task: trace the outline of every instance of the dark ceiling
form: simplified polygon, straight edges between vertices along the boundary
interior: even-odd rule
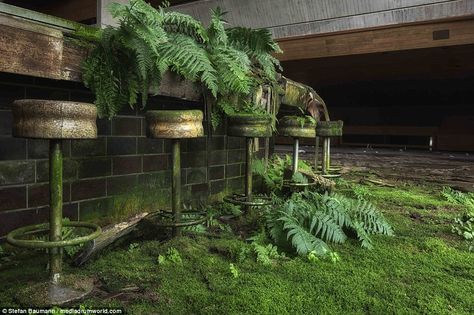
[[[421,49],[392,52],[344,56],[283,62],[284,75],[317,88],[324,86],[366,81],[385,80],[432,79],[460,78],[474,76],[474,45],[463,45],[438,48]]]

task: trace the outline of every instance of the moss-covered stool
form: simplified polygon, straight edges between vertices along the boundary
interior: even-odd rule
[[[299,138],[316,138],[316,121],[308,116],[285,116],[278,120],[278,131],[279,135],[288,137],[292,137],[294,141],[293,144],[292,167],[292,174],[298,173],[299,149]],[[315,184],[313,180],[307,183],[298,183],[291,180],[284,180],[284,186],[291,187],[303,187],[313,185]]]
[[[343,132],[343,121],[319,121],[316,127],[316,131],[317,135],[323,139],[323,154],[321,170],[322,172],[322,176],[331,178],[332,177],[337,177],[341,176],[340,172],[340,168],[331,167],[330,162],[330,139],[333,137],[338,137],[342,136]]]
[[[19,100],[14,102],[12,110],[13,114],[13,135],[20,138],[49,139],[49,166],[50,206],[49,223],[27,226],[14,230],[7,235],[7,241],[14,246],[35,249],[44,248],[49,250],[49,263],[50,277],[49,281],[28,286],[27,290],[20,290],[18,298],[21,304],[28,306],[39,306],[60,305],[77,300],[90,293],[93,288],[93,280],[85,277],[62,274],[62,247],[72,246],[87,242],[97,237],[101,232],[100,227],[94,224],[82,222],[64,221],[62,212],[63,202],[63,166],[62,139],[92,139],[97,137],[96,118],[97,114],[96,107],[92,104],[74,102],[43,100]],[[73,228],[79,233],[79,229],[88,231],[87,234],[63,240],[64,227]],[[49,233],[49,239],[32,238],[32,234]]]
[[[180,236],[182,227],[196,225],[205,221],[206,217],[205,213],[193,211],[182,211],[181,206],[181,176],[180,145],[181,139],[203,137],[204,135],[203,122],[203,113],[199,110],[157,110],[146,112],[147,130],[147,135],[152,138],[170,139],[172,142],[172,212],[162,211],[158,211],[148,219],[158,218],[154,224],[161,227],[172,228],[172,236]]]
[[[272,201],[266,196],[253,194],[252,189],[253,179],[252,175],[253,145],[254,138],[267,138],[272,136],[272,120],[270,116],[250,114],[237,114],[228,117],[227,126],[227,135],[237,137],[246,137],[246,153],[245,190],[244,194],[235,194],[225,197],[224,201],[237,205],[243,206],[247,210],[253,207],[260,207],[270,205]]]

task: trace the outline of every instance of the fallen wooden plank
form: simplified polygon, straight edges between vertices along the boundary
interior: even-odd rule
[[[138,226],[142,219],[146,217],[149,213],[143,213],[133,217],[127,221],[111,225],[104,228],[102,234],[94,240],[88,243],[77,253],[73,259],[73,264],[77,266],[81,266],[97,255],[106,248],[119,243],[119,241],[123,241],[127,239],[138,237],[141,232]]]

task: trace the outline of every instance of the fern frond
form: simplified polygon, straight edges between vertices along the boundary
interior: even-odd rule
[[[357,234],[357,239],[361,242],[361,246],[368,249],[372,249],[373,248],[372,241],[369,234],[367,232],[364,228],[363,224],[359,222],[355,221],[352,226]]]
[[[167,62],[174,71],[191,81],[195,81],[199,79],[211,92],[213,95],[217,95],[218,87],[216,72],[209,59],[206,51],[191,38],[182,34],[173,34],[169,36],[169,40],[167,43],[163,43],[158,49],[160,59]]]
[[[220,47],[213,50],[212,53],[211,58],[216,69],[219,74],[220,89],[223,93],[227,93],[249,94],[252,81],[250,74],[250,61],[244,53],[229,47]]]
[[[287,234],[288,239],[291,239],[291,242],[294,247],[299,255],[306,255],[310,252],[314,251],[318,255],[322,256],[330,252],[330,250],[326,243],[322,240],[310,233],[305,229],[296,221],[292,218],[282,217],[280,220],[284,222],[283,228],[288,231]]]
[[[243,27],[234,27],[226,30],[229,42],[236,47],[240,47],[244,50],[251,51],[255,53],[282,53],[281,49],[275,41],[273,40],[272,35],[268,29],[254,29]]]
[[[204,27],[201,22],[188,15],[173,11],[169,11],[164,13],[163,26],[168,33],[173,32],[182,34],[190,36],[196,40],[201,43],[205,43],[209,40],[206,29]]]
[[[228,39],[227,34],[225,28],[225,24],[228,24],[223,18],[227,12],[222,11],[220,7],[216,7],[218,8],[211,10],[211,19],[210,24],[207,30],[208,35],[211,45],[216,46],[223,46],[227,45]]]
[[[320,212],[316,212],[312,214],[311,221],[309,228],[309,233],[313,234],[326,242],[343,243],[347,238],[342,229],[330,216]]]

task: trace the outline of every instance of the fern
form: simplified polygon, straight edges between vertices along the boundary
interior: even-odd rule
[[[441,193],[442,195],[448,202],[466,207],[468,211],[473,211],[474,213],[474,193],[464,193],[460,191],[452,189],[453,188],[447,187],[443,187],[443,189]]]
[[[376,234],[393,235],[393,230],[381,213],[377,211],[373,205],[363,200],[355,200],[336,194],[331,195],[327,193],[323,195],[309,191],[299,193],[295,193],[286,202],[273,196],[278,205],[276,209],[268,209],[265,215],[267,228],[272,239],[280,246],[285,246],[285,239],[299,255],[307,255],[312,252],[318,255],[324,255],[330,252],[328,243],[344,243],[348,237],[347,231],[352,231],[360,242],[362,247],[370,249],[374,247],[371,235]]]
[[[96,44],[83,64],[83,81],[96,95],[96,103],[100,117],[113,117],[127,104],[134,108],[141,94],[142,108],[146,106],[149,90],[157,91],[164,73],[171,70],[190,81],[200,83],[213,97],[211,119],[214,128],[222,122],[222,117],[240,112],[263,113],[262,109],[255,106],[248,106],[257,87],[262,84],[271,84],[276,87],[275,74],[279,63],[271,54],[279,51],[278,45],[274,42],[267,30],[236,29],[226,30],[225,12],[218,8],[213,10],[210,24],[207,29],[198,21],[188,15],[167,10],[168,2],[156,9],[143,0],[131,0],[128,5],[113,3],[109,7],[112,16],[118,19],[119,26],[93,32],[79,28],[76,35]]]

